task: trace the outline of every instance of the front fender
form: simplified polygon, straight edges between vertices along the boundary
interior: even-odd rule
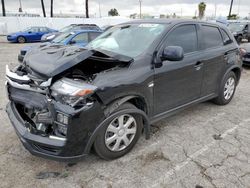
[[[145,136],[146,139],[149,139],[150,135],[150,123],[148,118],[146,114],[146,113],[141,110],[137,109],[126,109],[115,113],[106,118],[102,123],[98,125],[94,132],[92,134],[89,140],[88,141],[87,145],[86,145],[84,153],[86,154],[89,153],[92,146],[99,132],[103,127],[104,126],[108,123],[114,118],[125,113],[134,114],[142,116],[144,124],[144,128]]]

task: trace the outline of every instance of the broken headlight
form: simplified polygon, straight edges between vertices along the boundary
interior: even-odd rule
[[[68,78],[64,78],[55,82],[51,87],[52,95],[56,100],[69,105],[73,107],[75,106],[82,101],[88,96],[94,93],[94,92],[97,88],[96,86],[89,84],[83,81],[70,79]]]

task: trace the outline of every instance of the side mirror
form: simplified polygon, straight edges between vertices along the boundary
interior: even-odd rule
[[[31,31],[28,32],[29,34],[33,32]]]
[[[161,55],[161,60],[177,61],[181,61],[184,57],[184,52],[182,47],[178,46],[167,46],[164,50],[162,56]]]

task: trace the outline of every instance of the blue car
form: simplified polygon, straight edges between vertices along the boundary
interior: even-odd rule
[[[80,31],[74,31],[63,33],[50,42],[47,42],[48,46],[49,44],[68,45],[75,45],[81,47],[82,47],[86,46],[89,42],[93,40],[102,33],[102,31],[86,30],[82,30]],[[22,62],[26,53],[30,50],[36,46],[26,46],[22,48],[18,57],[19,62]]]
[[[18,32],[7,35],[7,40],[11,42],[25,43],[26,42],[34,42],[41,41],[42,36],[45,34],[52,33],[50,32],[54,32],[58,31],[47,27],[31,27],[29,28],[28,28],[23,31]]]

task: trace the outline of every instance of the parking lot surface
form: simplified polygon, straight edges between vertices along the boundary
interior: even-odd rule
[[[20,49],[24,45],[7,43],[2,36],[0,42],[0,129],[0,187],[80,187],[105,187],[109,188],[114,187],[186,187],[190,188],[199,187],[224,187],[228,188],[235,187],[250,187],[250,73],[250,69],[243,69],[242,78],[235,94],[234,98],[228,106],[217,106],[210,102],[203,103],[192,107],[153,125],[152,129],[151,138],[147,141],[143,136],[133,150],[127,155],[119,159],[112,161],[105,161],[92,154],[76,164],[70,164],[57,162],[44,159],[33,156],[22,146],[5,112],[5,107],[7,103],[4,86],[5,78],[5,65],[8,64],[12,67],[17,65],[17,55]]]

